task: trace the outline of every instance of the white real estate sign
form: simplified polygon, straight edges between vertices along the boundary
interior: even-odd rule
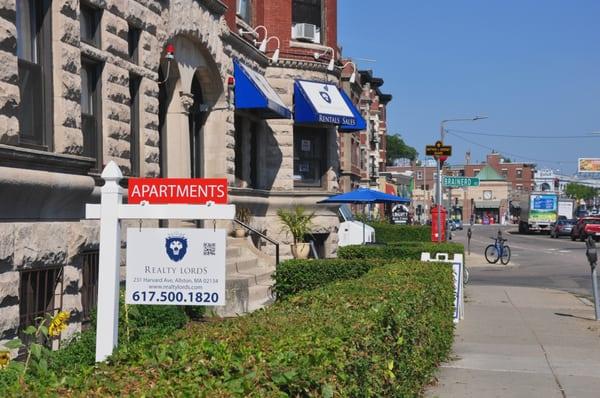
[[[225,305],[225,274],[226,232],[222,229],[178,229],[150,228],[146,229],[128,228],[127,235],[126,304],[199,305],[208,306]]]
[[[430,253],[421,253],[421,261],[432,262],[441,262],[450,264],[452,267],[454,279],[454,322],[457,323],[464,318],[464,301],[463,282],[464,260],[462,254],[454,254],[453,260],[449,258],[449,254],[445,253],[438,253],[432,258]]]

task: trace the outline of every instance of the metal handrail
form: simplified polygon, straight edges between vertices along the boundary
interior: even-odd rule
[[[250,231],[256,234],[262,238],[275,245],[276,253],[276,265],[279,265],[279,242],[276,241],[257,230],[246,224],[237,219],[233,219],[233,221]]]

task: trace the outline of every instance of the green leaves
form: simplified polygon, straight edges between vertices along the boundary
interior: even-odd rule
[[[278,209],[277,214],[287,233],[290,233],[293,237],[295,243],[304,242],[305,236],[310,234],[312,226],[312,220],[314,217],[314,213],[305,213],[304,208],[300,206],[296,206],[292,211],[288,211],[282,208]]]
[[[23,344],[21,340],[17,338],[9,341],[3,345],[8,349],[12,349],[10,350],[22,348]]]

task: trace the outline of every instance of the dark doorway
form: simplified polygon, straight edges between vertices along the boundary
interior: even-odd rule
[[[206,114],[201,87],[197,77],[194,77],[191,88],[191,93],[193,97],[193,104],[189,111],[190,152],[191,168],[191,177],[203,177],[203,172],[202,165],[203,141],[202,128],[205,121]]]

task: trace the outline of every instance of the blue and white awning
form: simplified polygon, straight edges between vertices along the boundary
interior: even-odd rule
[[[296,80],[294,90],[294,100],[295,104],[294,113],[295,122],[299,124],[331,124],[339,126],[339,131],[346,132],[357,131],[366,129],[366,123],[348,96],[341,90],[333,84],[312,81]]]
[[[235,95],[235,109],[251,111],[264,119],[291,118],[291,112],[285,105],[280,97],[269,84],[264,76],[237,61],[234,61]]]

